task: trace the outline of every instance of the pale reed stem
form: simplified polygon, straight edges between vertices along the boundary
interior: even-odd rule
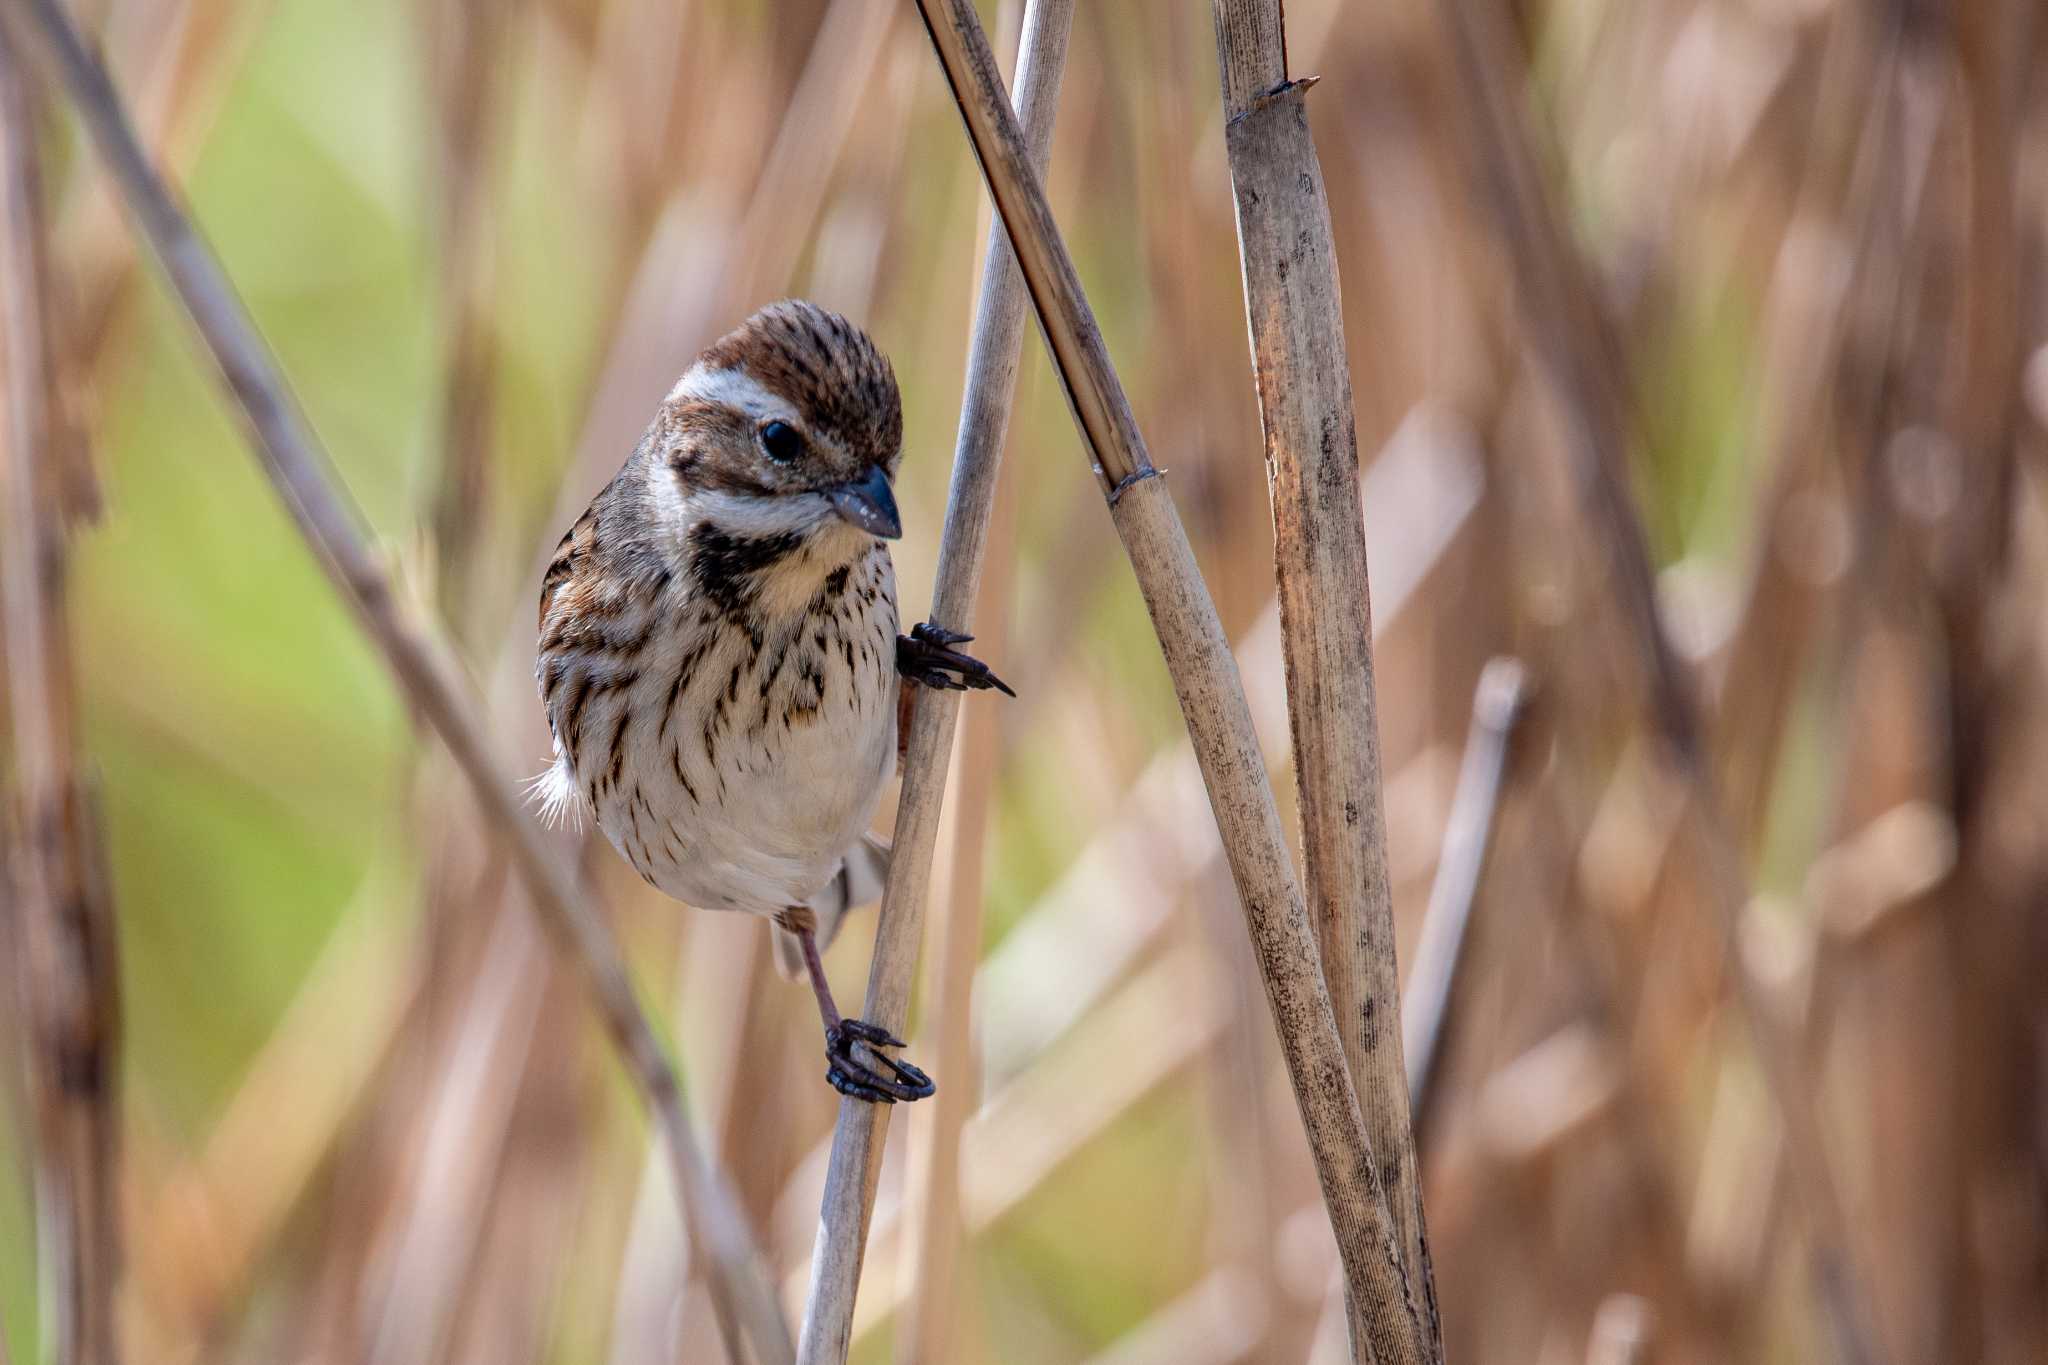
[[[1330,207],[1308,119],[1308,81],[1290,80],[1280,0],[1214,0],[1213,9],[1244,291],[1274,522],[1274,553],[1302,839],[1304,889],[1328,990],[1409,1289],[1417,1300],[1409,1348],[1424,1359],[1441,1360],[1442,1346],[1403,1057],[1400,996],[1388,856],[1357,433]],[[1383,1359],[1392,1345],[1378,1336],[1356,1279],[1346,1281],[1354,1353]]]
[[[1322,975],[1315,932],[1285,847],[1285,836],[1239,674],[1182,524],[1145,447],[1008,103],[980,20],[968,0],[918,0],[922,15],[1019,262],[1048,344],[1161,644],[1234,878],[1344,1266],[1372,1344],[1385,1346],[1378,1365],[1422,1361],[1421,1291],[1405,1268],[1400,1227],[1391,1217]]]
[[[992,227],[970,353],[948,510],[942,537],[930,621],[962,629],[977,594],[1016,379],[1025,310],[1015,258],[999,229]],[[952,692],[921,689],[910,721],[892,857],[862,1017],[892,1031],[903,1028],[929,885],[949,753],[959,712],[959,696]],[[805,1365],[844,1361],[851,1342],[853,1312],[891,1107],[842,1099],[835,1129],[799,1351]],[[1072,0],[1032,0],[1026,12],[1018,69],[1018,107],[1032,130],[1029,157],[1043,166],[1049,150],[1073,7]]]
[[[1518,660],[1497,657],[1486,665],[1476,688],[1470,730],[1402,1008],[1404,1050],[1418,1146],[1424,1143],[1440,1091],[1434,1081],[1452,1024],[1452,1003],[1476,897],[1488,855],[1508,765],[1510,742],[1527,697],[1525,670]]]
[[[16,968],[35,1130],[34,1173],[44,1288],[43,1329],[56,1365],[113,1365],[118,1360],[115,1299],[120,1260],[118,1189],[120,1011],[114,925],[92,793],[79,771],[66,602],[67,460],[69,450],[55,400],[51,290],[37,142],[41,125],[27,73],[17,62],[12,33],[0,34],[0,327],[4,327],[7,422],[0,479],[6,515],[0,546],[0,607],[14,766],[14,835]]]

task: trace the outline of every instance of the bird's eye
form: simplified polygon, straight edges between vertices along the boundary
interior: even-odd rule
[[[796,459],[803,449],[803,439],[796,429],[789,424],[779,420],[772,420],[759,427],[758,435],[761,445],[770,458],[783,463],[787,463]]]

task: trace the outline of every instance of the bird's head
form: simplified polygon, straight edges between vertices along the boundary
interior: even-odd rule
[[[902,531],[892,485],[903,445],[901,407],[891,364],[866,334],[836,314],[804,301],[784,301],[766,306],[704,351],[673,389],[648,437],[646,470],[657,517],[694,553],[714,541],[747,562],[796,556],[823,573]]]

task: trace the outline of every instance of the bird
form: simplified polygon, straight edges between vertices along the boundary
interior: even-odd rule
[[[934,1092],[929,1075],[883,1050],[905,1044],[883,1028],[839,1014],[819,958],[848,910],[880,897],[889,847],[867,831],[882,791],[898,766],[911,686],[1013,691],[982,663],[957,649],[972,637],[927,621],[899,635],[895,577],[887,544],[903,532],[893,488],[903,445],[901,400],[891,363],[870,336],[840,315],[804,300],[768,304],[704,350],[671,389],[624,465],[563,536],[541,580],[536,675],[553,742],[553,763],[535,784],[544,813],[553,818],[588,815],[646,882],[684,905],[768,918],[784,975],[808,975],[824,1026],[828,1082],[843,1095],[876,1103],[917,1100]]]

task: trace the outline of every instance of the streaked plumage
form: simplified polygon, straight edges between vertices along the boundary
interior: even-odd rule
[[[900,400],[888,361],[862,331],[815,305],[787,301],[764,309],[704,352],[669,395],[625,465],[563,538],[541,586],[538,676],[557,758],[538,786],[550,812],[590,811],[611,843],[652,885],[688,905],[772,916],[784,930],[777,952],[785,967],[803,967],[798,935],[809,929],[828,942],[845,910],[880,894],[887,852],[866,830],[896,758],[900,648],[922,651],[913,672],[939,685],[992,685],[975,662],[945,649],[944,633],[899,645],[893,569],[884,539],[899,531],[891,484],[902,452]],[[814,970],[830,1033],[838,1019]],[[915,1098],[884,1085],[866,1098]],[[849,1094],[876,1089],[857,1075]]]

